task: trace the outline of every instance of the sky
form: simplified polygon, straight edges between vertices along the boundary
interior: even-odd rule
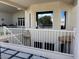
[[[64,21],[65,17],[64,16],[64,11],[61,11],[61,21]]]
[[[39,14],[38,17],[40,18],[46,16],[51,16],[52,18],[53,14],[51,13],[49,14]]]
[[[64,15],[64,11],[62,9],[60,16],[61,14],[61,21],[63,24],[65,20]],[[46,16],[51,16],[52,18],[53,14],[51,13],[47,14],[39,14],[38,17],[39,18]]]

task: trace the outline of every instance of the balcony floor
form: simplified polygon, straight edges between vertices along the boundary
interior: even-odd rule
[[[1,47],[0,46],[1,50],[1,59],[47,59],[49,58],[45,58],[45,57],[32,54],[20,51],[17,51],[9,48]]]
[[[42,49],[32,47],[20,45],[10,43],[6,43],[0,42],[0,46],[1,50],[0,49],[1,53],[1,59],[73,59],[73,55],[69,54],[66,54],[54,51],[50,51]]]

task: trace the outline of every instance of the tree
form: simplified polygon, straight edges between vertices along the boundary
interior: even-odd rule
[[[40,26],[40,24],[44,26],[52,26],[51,16],[45,16],[38,19],[38,23]]]

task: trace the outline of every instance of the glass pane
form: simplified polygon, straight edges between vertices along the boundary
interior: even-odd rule
[[[51,12],[42,12],[38,13],[37,17],[38,16],[37,20],[38,24],[38,28],[52,28],[53,20],[53,12],[49,13]]]

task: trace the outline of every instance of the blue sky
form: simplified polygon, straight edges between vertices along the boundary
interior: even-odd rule
[[[61,11],[61,17],[64,18],[64,11]]]
[[[46,16],[51,16],[52,18],[53,14],[51,13],[49,14],[39,14],[38,17],[40,18]]]
[[[53,14],[51,13],[47,14],[39,14],[38,17],[40,18],[46,16],[51,16],[52,18]],[[60,16],[61,14],[61,21],[64,21],[64,11],[62,9]]]

